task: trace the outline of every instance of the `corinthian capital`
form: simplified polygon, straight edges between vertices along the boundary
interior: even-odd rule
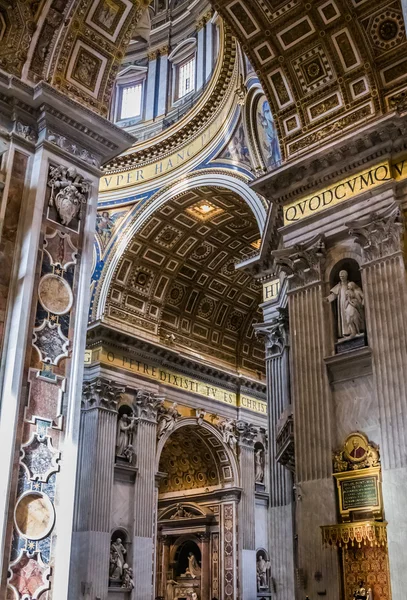
[[[120,400],[121,394],[125,391],[124,387],[116,386],[111,380],[99,377],[91,381],[87,381],[83,383],[82,409],[87,410],[94,408],[101,408],[115,411]]]
[[[289,248],[276,250],[272,252],[276,264],[280,269],[286,273],[290,286],[290,290],[294,290],[316,282],[320,281],[322,277],[322,272],[325,256],[325,247],[324,236],[320,235],[303,244],[298,244]]]
[[[380,259],[386,258],[402,251],[403,237],[403,224],[401,218],[400,210],[397,205],[393,205],[381,213],[372,213],[368,216],[359,220],[353,221],[346,224],[349,229],[349,235],[353,236],[355,242],[361,246],[363,253],[364,263],[368,263]]]
[[[273,319],[270,323],[265,323],[255,324],[254,327],[256,336],[265,338],[267,356],[280,355],[289,344],[289,333],[288,308],[278,308],[279,315]]]
[[[249,447],[253,448],[258,431],[254,426],[244,421],[240,420],[236,422],[236,430],[238,438],[239,445],[249,446]]]
[[[133,407],[135,414],[138,419],[143,419],[149,421],[156,421],[159,408],[163,406],[164,402],[164,398],[160,397],[155,394],[142,390],[137,390],[135,398],[133,403]]]

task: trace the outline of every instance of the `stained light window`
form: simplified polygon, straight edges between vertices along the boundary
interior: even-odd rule
[[[195,57],[193,57],[179,67],[178,80],[178,98],[181,98],[189,93],[195,89]]]
[[[121,107],[120,118],[123,119],[137,117],[141,116],[142,102],[142,92],[143,86],[142,82],[137,84],[125,87],[122,90]]]

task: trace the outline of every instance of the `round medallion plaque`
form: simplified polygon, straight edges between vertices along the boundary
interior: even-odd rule
[[[33,540],[39,540],[45,538],[52,529],[54,521],[54,509],[51,502],[48,497],[40,493],[30,492],[24,495],[18,500],[15,511],[15,523],[18,530],[23,537]]]
[[[68,283],[62,278],[53,274],[46,274],[41,280],[39,286],[39,300],[44,309],[51,313],[62,315],[67,313],[71,309],[73,301],[73,296],[72,291]]]

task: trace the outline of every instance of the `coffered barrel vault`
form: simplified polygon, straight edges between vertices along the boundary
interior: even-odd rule
[[[112,278],[104,317],[105,321],[127,331],[136,332],[147,339],[170,340],[178,348],[190,353],[198,353],[210,360],[256,374],[264,369],[262,344],[254,338],[253,322],[259,319],[260,287],[248,273],[236,271],[235,264],[254,252],[259,243],[259,230],[253,214],[242,199],[233,193],[220,189],[202,187],[174,198],[157,211],[139,230],[124,252]]]

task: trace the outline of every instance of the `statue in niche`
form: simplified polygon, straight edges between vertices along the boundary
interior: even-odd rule
[[[192,552],[189,552],[188,559],[188,564],[189,562],[188,568],[189,574],[192,578],[196,578],[201,576],[201,569],[195,556]]]
[[[111,543],[110,554],[110,565],[109,574],[111,579],[114,580],[121,581],[123,577],[124,571],[126,565],[125,556],[127,551],[122,542],[121,538],[117,538],[114,542]]]
[[[131,567],[130,569],[127,563],[123,566],[122,584],[121,587],[124,588],[131,590],[134,588],[133,573],[133,571]]]
[[[337,301],[337,318],[338,340],[353,338],[365,331],[364,302],[363,290],[354,282],[348,281],[348,272],[342,269],[339,273],[340,281],[330,290],[331,292],[327,299],[330,302]]]
[[[116,456],[124,458],[131,464],[133,461],[134,454],[133,439],[133,435],[135,431],[135,417],[130,417],[126,414],[123,414],[119,419],[118,423],[116,443]]]
[[[264,459],[264,449],[262,448],[258,448],[255,452],[255,482],[258,483],[263,483],[264,481],[264,471],[265,473],[264,464],[265,460]]]
[[[177,421],[181,415],[177,409],[177,403],[174,402],[172,406],[167,408],[163,406],[159,406],[157,417],[158,421],[157,436],[159,440],[164,434],[172,431]]]
[[[256,566],[257,580],[257,590],[258,592],[262,591],[269,590],[270,572],[270,561],[266,560],[266,557],[264,556],[264,552],[260,552],[262,553],[258,553]]]

